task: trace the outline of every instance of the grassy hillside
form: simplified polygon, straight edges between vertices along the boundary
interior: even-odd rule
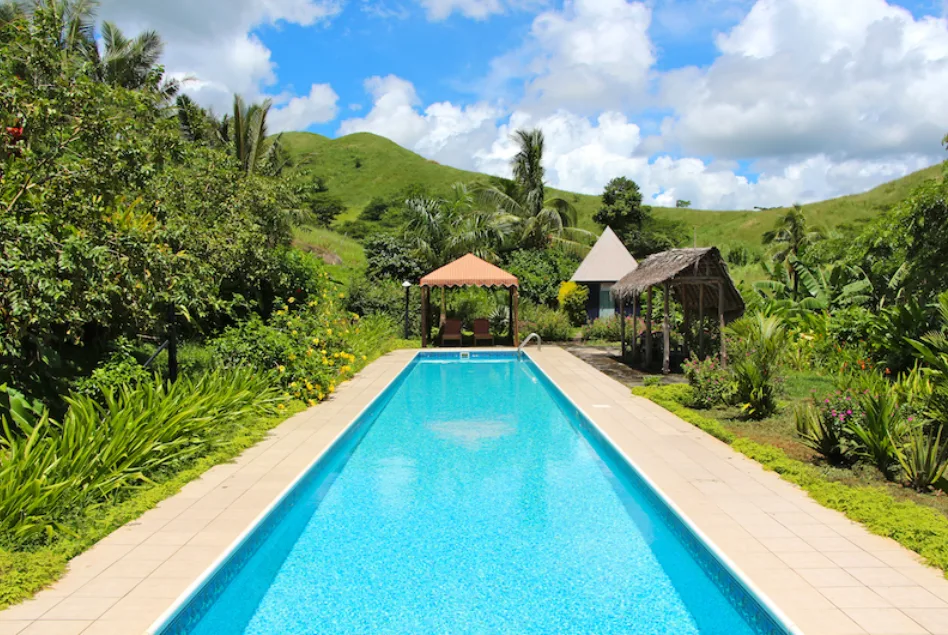
[[[424,158],[382,137],[368,133],[358,133],[334,139],[310,133],[288,133],[283,135],[284,144],[296,160],[299,169],[304,169],[324,178],[332,194],[343,200],[349,209],[339,220],[354,219],[364,206],[376,196],[392,197],[411,183],[424,183],[435,193],[447,193],[455,182],[472,182],[486,179],[482,174],[452,168]],[[698,244],[724,247],[741,243],[752,247],[760,245],[762,234],[773,227],[780,210],[758,211],[705,211],[655,207],[656,215],[678,220],[696,232]],[[941,166],[933,166],[864,193],[807,205],[805,209],[812,223],[829,230],[844,225],[863,222],[907,196],[911,189],[926,179],[940,177]],[[580,215],[580,225],[588,229],[598,230],[591,218],[599,205],[599,197],[558,191],[578,208]]]

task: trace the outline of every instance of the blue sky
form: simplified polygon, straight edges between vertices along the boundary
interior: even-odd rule
[[[948,129],[948,99],[940,93],[948,77],[948,33],[942,0],[372,0],[102,0],[102,18],[115,20],[128,31],[156,28],[167,42],[165,61],[169,73],[195,78],[186,89],[200,101],[218,110],[226,109],[235,91],[251,99],[274,98],[273,127],[282,130],[308,130],[332,137],[359,130],[381,134],[427,157],[462,168],[504,174],[512,148],[508,135],[518,127],[541,127],[548,136],[547,170],[553,185],[595,194],[613,176],[633,177],[655,203],[668,204],[681,197],[715,210],[780,205],[858,192],[943,159],[940,139]]]

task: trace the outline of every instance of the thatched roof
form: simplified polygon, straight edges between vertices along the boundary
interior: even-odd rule
[[[572,277],[572,281],[586,283],[608,282],[613,283],[619,280],[637,267],[637,262],[611,228],[606,227],[604,231]]]
[[[700,288],[704,285],[703,304],[706,312],[717,312],[719,297],[716,286],[719,282],[723,284],[725,318],[730,321],[741,316],[744,311],[744,302],[729,273],[727,265],[716,247],[675,249],[651,255],[639,264],[635,270],[625,276],[612,287],[612,297],[628,301],[645,292],[648,288],[668,282],[671,286],[675,297],[688,309],[697,309],[700,301]]]

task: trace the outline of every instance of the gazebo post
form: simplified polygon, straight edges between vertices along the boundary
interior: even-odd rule
[[[625,322],[625,314],[624,297],[620,295],[619,302],[620,332],[621,354],[620,359],[625,360],[626,356]]]
[[[704,294],[705,286],[703,283],[699,283],[699,342],[698,346],[700,355],[703,355],[705,351],[705,331],[704,308]]]
[[[727,366],[728,360],[726,347],[725,326],[726,327],[724,309],[724,284],[720,280],[718,283],[718,306],[719,324],[720,346],[720,357],[722,366]]]
[[[428,327],[429,315],[429,300],[430,288],[427,286],[421,286],[421,347],[426,348],[428,343],[429,333]]]
[[[684,324],[682,340],[683,350],[683,355],[685,359],[690,357],[693,339],[692,336],[692,312],[687,302],[687,293],[681,293],[683,315],[684,319]]]
[[[670,374],[670,331],[669,308],[669,301],[670,289],[667,281],[663,283],[663,374]]]
[[[647,292],[647,309],[645,323],[646,328],[645,339],[645,364],[646,368],[650,368],[652,363],[652,324],[653,302],[653,288],[649,285]]]
[[[520,343],[519,338],[519,293],[517,287],[511,287],[511,302],[512,306],[511,317],[511,330],[513,337],[513,346],[518,347]]]
[[[638,327],[638,308],[640,304],[640,294],[635,294],[633,297],[633,329],[632,352],[632,362],[638,362],[639,358]]]

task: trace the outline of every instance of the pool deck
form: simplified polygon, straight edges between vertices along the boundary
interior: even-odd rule
[[[798,488],[649,401],[631,395],[628,388],[563,350],[549,345],[540,352],[530,348],[530,356],[679,509],[804,633],[818,635],[871,634],[948,634],[948,583],[939,571],[920,564],[917,557],[893,541],[875,536],[837,512],[821,507]],[[176,601],[323,451],[412,358],[416,351],[395,351],[374,362],[339,389],[330,401],[294,416],[275,428],[269,437],[228,464],[216,466],[140,518],[111,534],[85,553],[72,560],[67,575],[33,599],[0,612],[0,635],[142,634]]]

